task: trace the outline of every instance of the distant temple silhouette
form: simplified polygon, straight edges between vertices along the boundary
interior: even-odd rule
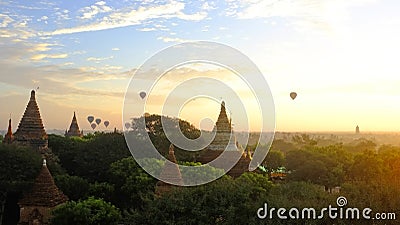
[[[11,121],[11,117],[9,120],[8,130],[3,140],[3,143],[6,144],[12,144],[12,143],[14,140],[14,136],[12,132]]]
[[[234,134],[232,127],[231,119],[228,119],[226,112],[225,102],[222,100],[220,113],[214,129],[216,132],[215,138],[211,143],[201,154],[197,161],[201,162],[203,164],[209,163],[218,157],[224,152],[225,152],[221,159],[222,164],[216,164],[212,165],[213,166],[221,168],[225,166],[223,164],[228,165],[233,164],[239,157],[239,160],[232,169],[231,169],[226,173],[233,177],[238,177],[242,174],[247,171],[252,157],[250,151],[244,152],[242,148],[238,143]]]
[[[69,130],[65,132],[65,136],[68,137],[82,137],[83,135],[83,131],[80,130],[79,127],[76,117],[76,113],[74,111],[74,113],[71,124]]]
[[[20,220],[18,225],[41,225],[48,224],[51,217],[51,210],[57,206],[67,201],[68,197],[63,194],[57,187],[55,184],[52,176],[46,165],[46,161],[44,158],[42,168],[34,183],[32,190],[24,195],[22,199],[17,203],[20,207]]]
[[[356,134],[359,134],[360,132],[359,126],[357,124],[355,131]]]
[[[168,160],[166,161],[164,166],[160,174],[160,180],[156,183],[155,194],[159,196],[160,196],[165,193],[170,191],[175,185],[173,185],[170,183],[177,184],[181,186],[185,183],[184,182],[174,153],[174,147],[172,143],[169,148]]]
[[[48,137],[44,128],[40,114],[38,105],[36,101],[35,92],[36,91],[32,90],[30,99],[27,106],[22,118],[20,122],[17,130],[14,135],[13,143],[20,145],[29,146],[37,150],[43,154],[48,151]]]

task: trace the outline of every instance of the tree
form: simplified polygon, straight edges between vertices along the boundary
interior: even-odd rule
[[[285,159],[284,155],[281,151],[275,150],[270,150],[267,155],[264,161],[263,160],[263,165],[270,171],[274,170],[285,165]]]
[[[11,193],[17,196],[21,195],[22,191],[29,189],[33,183],[34,180],[38,174],[42,164],[42,159],[40,154],[29,148],[12,145],[6,145],[0,143],[0,224],[1,224],[3,213],[5,209],[5,203],[7,196]],[[16,201],[12,204],[16,204],[17,199],[13,199]],[[17,218],[10,218],[10,221]],[[8,218],[4,218],[4,220],[9,220]]]
[[[170,142],[165,133],[165,130],[172,130],[172,128],[178,128],[185,137],[189,139],[196,139],[200,137],[201,131],[194,126],[188,122],[180,119],[157,115],[154,114],[144,117],[145,124],[143,124],[143,117],[133,119],[132,124],[133,133],[138,132],[136,133],[143,132],[141,128],[145,127],[146,131],[150,138],[155,148],[165,157],[168,155],[168,151]],[[199,154],[198,152],[189,151],[183,150],[179,148],[175,148],[175,155],[178,161],[194,161]],[[175,139],[180,138],[180,133],[170,133],[171,137]],[[200,140],[200,145],[202,145],[202,141]],[[195,148],[197,146],[192,146]]]
[[[151,199],[153,196],[155,185],[157,181],[152,177],[145,172],[137,163],[133,157],[129,157],[120,160],[111,164],[109,172],[110,179],[110,183],[114,184],[115,190],[112,202],[122,209],[127,209],[131,208],[138,209],[143,208],[144,203],[147,199]],[[155,165],[158,166],[162,165]]]
[[[82,199],[87,197],[88,196],[89,188],[90,187],[88,181],[82,178],[77,176],[63,175],[53,177],[58,188],[66,195],[67,195],[70,200],[74,200],[74,201]]]
[[[59,206],[51,212],[53,216],[50,222],[51,225],[69,225],[73,224],[88,225],[116,225],[121,218],[121,214],[118,208],[109,203],[102,200],[91,197],[86,200],[77,202],[71,201]]]

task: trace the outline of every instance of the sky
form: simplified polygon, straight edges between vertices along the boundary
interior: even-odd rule
[[[37,89],[37,99],[46,129],[68,129],[74,111],[76,111],[81,129],[90,130],[90,125],[86,119],[88,115],[110,121],[110,128],[123,128],[122,111],[125,91],[133,74],[149,57],[170,46],[188,41],[205,40],[228,45],[248,56],[260,69],[269,85],[275,103],[276,127],[277,131],[354,131],[356,124],[360,126],[361,131],[400,131],[400,97],[400,2],[395,0],[254,0],[186,1],[171,0],[163,1],[152,0],[138,1],[14,1],[0,1],[0,129],[6,129],[10,112],[15,132],[29,99],[30,90]],[[235,80],[235,74],[222,68],[190,66],[182,68],[175,68],[160,81],[159,88],[148,94],[149,113],[158,113],[168,92],[183,80],[179,72],[217,78],[227,82],[237,93],[244,93],[246,88]],[[215,121],[219,111],[219,103],[200,98],[196,103],[189,103],[182,107],[181,117],[199,127],[203,117]],[[248,95],[242,94],[243,102],[251,104],[245,108],[254,121],[250,124],[253,131],[257,131],[259,125],[256,108]],[[237,130],[245,129],[235,117],[234,107],[229,105],[229,99],[224,99],[228,107]],[[288,94],[293,91],[299,94],[293,101]],[[205,127],[210,127],[212,122],[204,120]]]

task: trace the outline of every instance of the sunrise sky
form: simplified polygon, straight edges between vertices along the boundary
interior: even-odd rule
[[[125,92],[131,77],[136,69],[152,55],[169,46],[187,41],[203,40],[214,41],[228,45],[244,53],[260,68],[268,83],[274,98],[276,115],[276,128],[280,131],[353,131],[357,123],[362,130],[377,131],[400,131],[400,13],[400,2],[396,0],[258,0],[184,1],[46,1],[22,1],[0,1],[0,130],[6,129],[10,112],[15,130],[29,99],[30,90],[39,87],[37,98],[46,129],[66,129],[69,125],[74,111],[76,111],[81,128],[89,131],[90,125],[85,118],[90,115],[110,121],[110,127],[122,129],[122,110]],[[187,105],[182,111],[182,117],[198,126],[202,115],[216,120],[219,109],[218,103],[203,100]],[[187,67],[185,73],[196,74],[230,80],[234,74],[214,67]],[[173,84],[179,84],[181,78],[172,71],[161,83],[154,96],[166,95]],[[288,95],[293,90],[299,95],[293,102]],[[232,111],[234,122],[240,131],[240,121],[236,121]],[[230,85],[241,92],[242,85]],[[243,94],[243,102],[253,101]],[[149,112],[157,112],[156,106],[151,106]],[[250,105],[248,111],[255,112]],[[230,99],[225,99],[228,107]]]

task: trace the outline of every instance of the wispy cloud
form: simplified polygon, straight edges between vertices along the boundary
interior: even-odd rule
[[[329,29],[337,23],[344,20],[347,16],[347,11],[349,7],[366,4],[378,1],[376,0],[328,0],[324,1],[316,0],[299,0],[295,1],[287,0],[269,0],[259,1],[243,0],[238,3],[234,2],[230,3],[230,8],[226,11],[231,12],[231,16],[235,16],[241,19],[266,18],[279,18],[294,19],[291,23],[299,27],[309,27],[319,29]]]
[[[95,16],[100,13],[110,12],[112,9],[111,7],[107,6],[105,1],[101,1],[97,2],[93,5],[85,7],[79,11],[82,13],[81,19],[91,19]]]
[[[93,61],[97,62],[106,60],[111,59],[115,58],[113,57],[115,56],[111,56],[109,57],[91,57],[87,58],[87,61]]]
[[[158,37],[157,39],[167,43],[173,42],[177,43],[181,43],[191,41],[189,40],[182,39],[180,38],[167,37],[161,36],[163,37]]]
[[[68,54],[64,53],[60,53],[62,54],[39,54],[33,55],[30,59],[34,61],[40,61],[47,58],[48,59],[58,59],[67,58],[68,56]]]
[[[109,29],[129,26],[141,24],[142,22],[153,19],[164,18],[176,18],[184,20],[196,21],[204,19],[208,14],[204,12],[197,12],[193,14],[187,14],[183,12],[185,5],[183,2],[172,1],[170,3],[162,5],[156,5],[152,6],[135,8],[129,7],[120,10],[116,10],[92,23],[74,27],[68,28],[64,28],[60,29],[50,32],[45,33],[45,35],[55,35],[68,34],[91,31],[96,31]],[[92,17],[93,11],[92,14],[88,14],[87,17]]]

